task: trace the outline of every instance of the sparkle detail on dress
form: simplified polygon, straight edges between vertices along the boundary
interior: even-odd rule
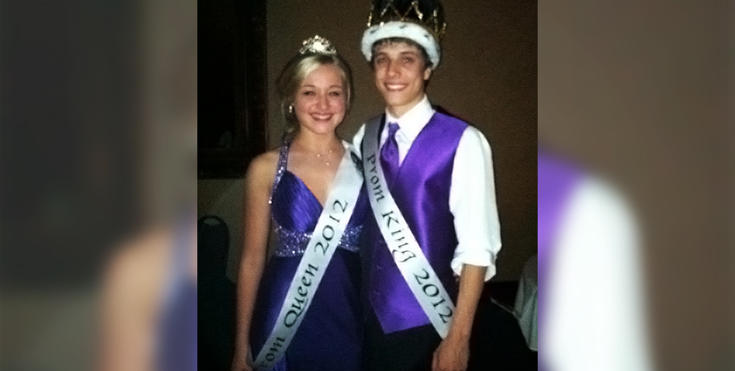
[[[276,175],[275,175],[271,191],[269,198],[269,205],[272,205],[272,198],[275,191],[286,169],[288,152],[290,145],[290,141],[284,141],[280,148],[279,154],[279,158]]]
[[[273,219],[274,229],[278,237],[278,243],[273,256],[284,257],[293,257],[303,255],[310,239],[313,233],[291,231],[281,226]],[[346,227],[346,229],[337,247],[353,252],[359,252],[359,241],[362,230],[362,226]]]

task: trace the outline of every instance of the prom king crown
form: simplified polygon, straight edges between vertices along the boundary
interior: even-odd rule
[[[398,37],[412,40],[424,48],[435,68],[440,62],[440,42],[445,33],[447,25],[445,21],[443,8],[440,1],[434,0],[373,0],[368,18],[367,27],[363,35],[361,49],[368,62],[372,57],[372,45],[381,39]]]

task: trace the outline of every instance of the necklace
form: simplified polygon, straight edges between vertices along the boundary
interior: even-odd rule
[[[297,144],[303,151],[307,153],[314,158],[319,162],[321,162],[324,166],[329,167],[332,165],[333,155],[338,151],[330,148],[325,151],[319,152],[310,150],[303,146],[299,144]]]
[[[330,149],[324,154],[317,152],[313,153],[317,159],[321,161],[325,166],[329,167],[331,165],[331,161],[332,155],[336,152],[332,149]]]

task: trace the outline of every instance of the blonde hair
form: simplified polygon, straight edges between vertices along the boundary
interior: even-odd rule
[[[289,109],[294,104],[296,93],[307,76],[319,67],[323,65],[335,65],[340,71],[340,75],[345,93],[345,104],[346,112],[349,112],[352,100],[352,77],[350,67],[343,58],[336,54],[331,55],[323,54],[300,54],[290,60],[286,65],[280,74],[276,82],[280,101],[281,111],[287,122],[286,135],[293,133],[298,129],[298,121],[293,111],[293,108]]]

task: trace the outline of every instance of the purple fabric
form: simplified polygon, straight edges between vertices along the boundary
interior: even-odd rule
[[[309,308],[283,359],[275,365],[275,370],[360,370],[362,338],[362,316],[360,296],[360,262],[357,254],[338,247],[335,252]],[[265,268],[259,289],[250,334],[253,357],[256,357],[273,327],[293,276],[300,262],[301,256],[289,257],[272,257]],[[273,219],[283,227],[298,232],[311,232],[318,221],[322,208],[317,199],[298,177],[285,169],[283,175],[274,187],[271,208]],[[363,188],[347,228],[351,228],[363,224],[368,208],[367,197]]]
[[[548,273],[547,269],[553,256],[554,240],[557,234],[560,220],[570,194],[580,177],[579,171],[570,165],[544,152],[540,152],[538,159],[538,212],[537,216],[538,234],[539,282],[544,283]]]
[[[195,371],[197,367],[197,288],[195,280],[188,272],[188,265],[193,243],[186,237],[190,235],[188,228],[180,228],[175,237],[175,244],[172,249],[172,259],[170,280],[167,289],[167,295],[162,313],[159,317],[156,362],[156,371]]]
[[[399,128],[398,123],[390,123],[388,136],[386,142],[381,149],[381,165],[386,179],[386,183],[390,186],[392,184],[399,167],[399,157],[398,146],[396,140],[395,135]]]
[[[310,232],[315,228],[319,215],[322,211],[322,207],[318,200],[306,186],[301,179],[289,171],[286,170],[280,180],[272,197],[272,206],[271,210],[273,217],[280,225],[289,230],[301,232]],[[315,215],[317,217],[303,217]]]
[[[449,194],[454,157],[461,136],[467,125],[464,121],[436,112],[413,143],[397,173],[390,190],[427,259],[452,298],[456,299],[457,288],[450,265],[457,242],[452,215],[449,209]],[[405,281],[387,248],[373,217],[366,225],[367,249],[365,263],[369,272],[369,278],[366,290],[373,308],[385,334],[424,325],[430,323]]]
[[[288,148],[291,144],[285,143],[280,156],[279,166],[283,167],[282,174],[273,188],[271,211],[272,215],[276,222],[284,228],[296,232],[311,232],[315,228],[322,210],[322,206],[317,198],[300,178],[287,169]],[[347,230],[363,225],[368,205],[367,195],[363,189],[358,199],[353,216],[348,223]]]

